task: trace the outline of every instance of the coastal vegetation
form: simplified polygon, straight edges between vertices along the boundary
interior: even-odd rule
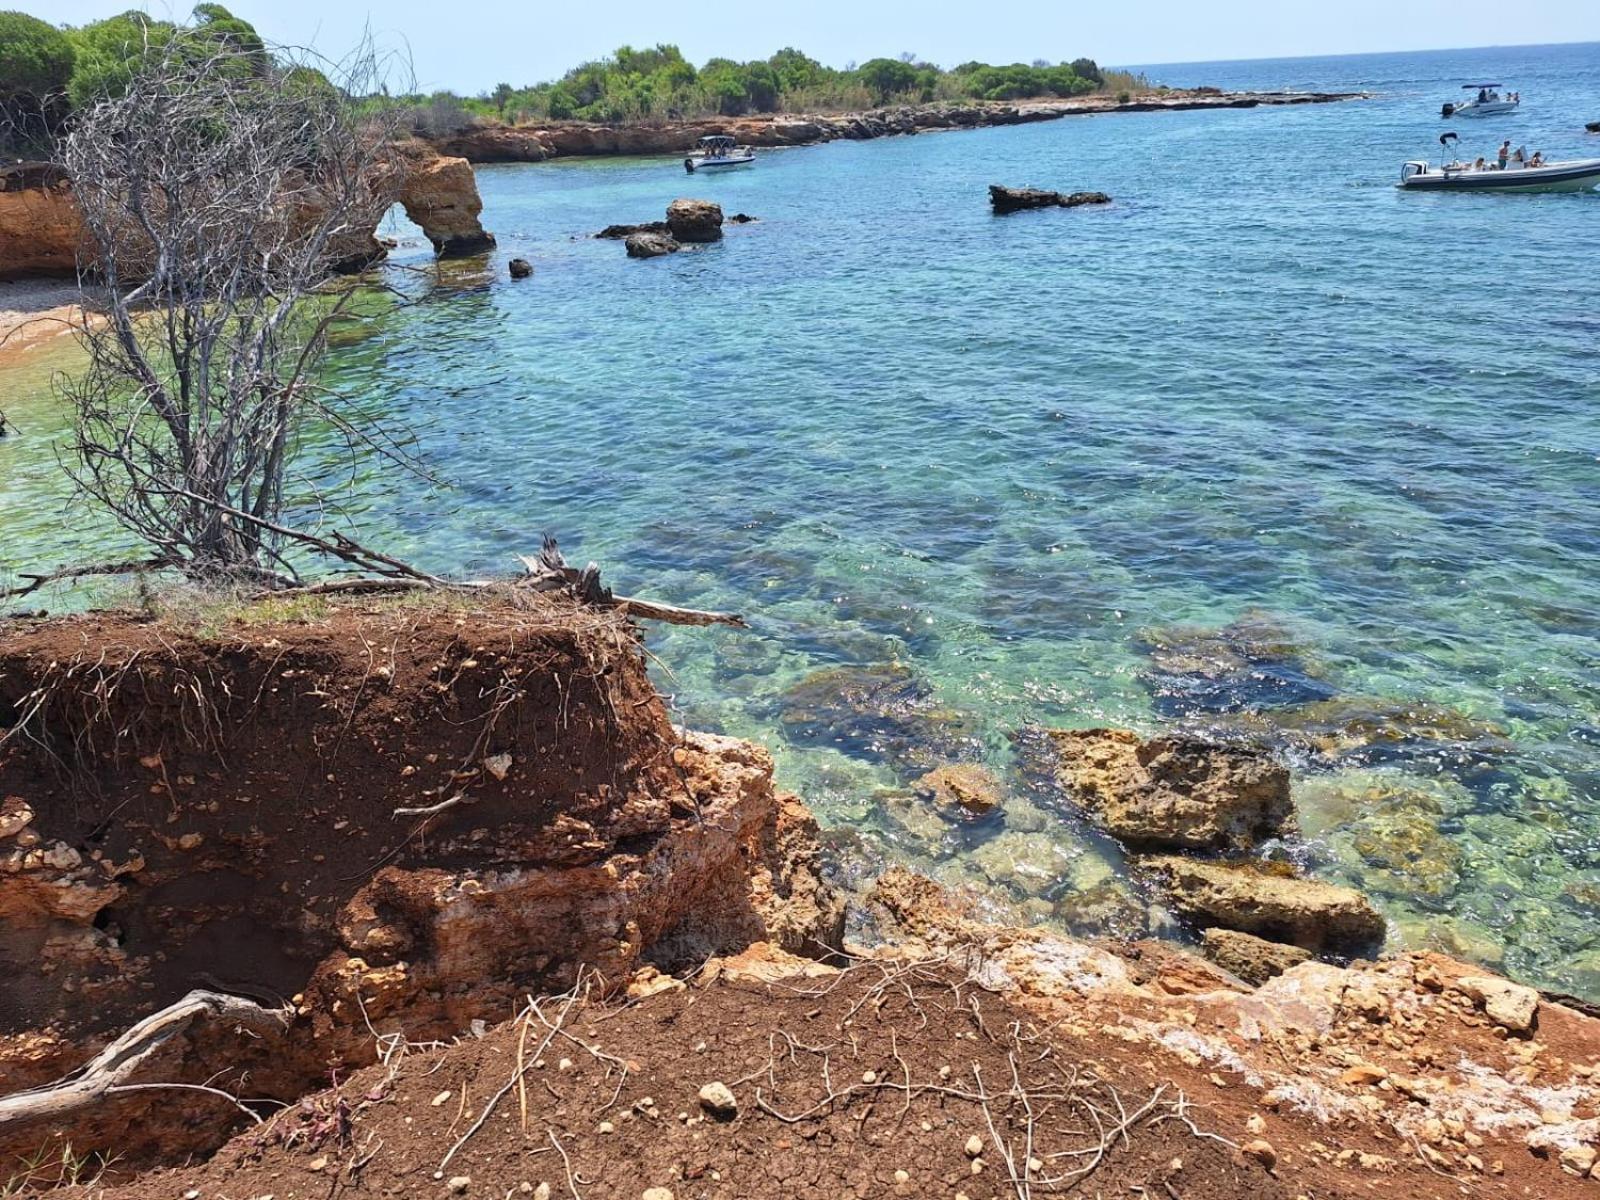
[[[789,46],[766,59],[743,62],[714,57],[696,69],[675,45],[664,44],[643,50],[623,45],[609,58],[583,63],[556,80],[518,88],[504,82],[480,96],[464,97],[448,91],[409,97],[418,133],[446,134],[478,122],[524,123],[548,120],[581,120],[603,122],[662,121],[759,113],[849,111],[896,103],[930,103],[942,101],[1001,101],[1147,89],[1144,77],[1103,69],[1092,59],[995,65],[972,61],[945,69],[907,52],[834,69]]]

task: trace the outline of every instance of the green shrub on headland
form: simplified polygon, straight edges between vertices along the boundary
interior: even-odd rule
[[[642,50],[624,45],[611,58],[583,63],[556,80],[519,88],[503,83],[479,97],[462,97],[448,91],[410,97],[418,132],[438,134],[464,128],[481,119],[513,123],[572,119],[604,122],[659,121],[772,112],[837,111],[897,103],[1069,97],[1105,89],[1107,76],[1092,59],[1080,58],[1072,62],[998,65],[970,62],[947,70],[905,53],[897,58],[876,58],[842,69],[830,68],[789,46],[766,59],[742,62],[716,57],[697,69],[676,46],[665,44]],[[1116,75],[1119,84],[1131,77]]]
[[[189,25],[180,25],[133,10],[79,27],[58,28],[32,16],[13,11],[0,12],[0,153],[11,155],[45,153],[54,134],[74,109],[86,107],[103,98],[121,95],[142,62],[175,42],[197,57],[219,53],[231,56],[231,71],[262,72],[269,60],[265,43],[250,23],[235,17],[221,4],[203,3],[194,7]]]

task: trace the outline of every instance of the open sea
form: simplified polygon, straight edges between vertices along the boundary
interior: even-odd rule
[[[1371,90],[1370,101],[1288,108],[1126,115],[767,152],[746,172],[688,179],[675,157],[482,167],[477,174],[499,250],[485,261],[434,265],[417,231],[396,217],[393,281],[411,300],[340,339],[327,378],[410,433],[443,486],[365,463],[349,507],[367,541],[452,574],[504,572],[549,529],[572,560],[597,560],[618,591],[746,613],[754,629],[653,631],[659,679],[687,724],[760,739],[830,830],[841,874],[856,880],[892,857],[974,890],[999,914],[1126,933],[1169,924],[1144,904],[1117,850],[1075,819],[1043,777],[1039,729],[1107,725],[1263,736],[1294,762],[1305,844],[1285,848],[1321,877],[1362,887],[1391,919],[1391,946],[1436,946],[1540,985],[1600,998],[1600,196],[1401,195],[1394,187],[1403,159],[1438,156],[1437,134],[1456,128],[1466,155],[1489,154],[1503,137],[1553,157],[1600,156],[1600,44],[1151,67],[1155,81],[1236,89]],[[23,433],[0,442],[0,574],[67,561],[117,542],[96,514],[71,506],[53,445],[66,425],[48,378],[75,360],[58,344],[0,367],[0,405]],[[708,248],[643,263],[588,235],[611,222],[652,220],[685,194],[759,217]],[[958,829],[909,796],[912,779],[948,759],[985,763],[1008,792],[1004,818]],[[991,216],[986,184],[1109,191],[1112,206]],[[1438,107],[1480,76],[1504,81],[1525,97],[1516,116],[1446,124]],[[533,262],[531,281],[508,281],[507,259]]]

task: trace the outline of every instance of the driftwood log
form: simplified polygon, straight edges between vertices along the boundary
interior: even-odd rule
[[[239,1101],[218,1089],[139,1077],[157,1052],[199,1020],[229,1022],[255,1036],[281,1037],[288,1028],[288,1015],[284,1010],[269,1008],[242,997],[214,991],[194,990],[172,1005],[145,1017],[75,1072],[60,1081],[0,1098],[0,1132],[38,1121],[63,1118],[118,1094],[158,1087],[197,1088],[227,1099],[240,1108]]]

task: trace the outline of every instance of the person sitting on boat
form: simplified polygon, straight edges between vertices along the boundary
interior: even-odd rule
[[[1498,169],[1502,170],[1506,170],[1511,154],[1511,143],[1507,138],[1498,149],[1497,156]]]
[[[1481,87],[1477,99],[1478,104],[1487,103],[1489,98],[1488,90]]]
[[[1479,156],[1474,163],[1471,169],[1477,171],[1487,170],[1486,158]]]
[[[1542,152],[1536,150],[1528,163],[1529,167],[1537,168],[1545,166],[1545,161]]]

